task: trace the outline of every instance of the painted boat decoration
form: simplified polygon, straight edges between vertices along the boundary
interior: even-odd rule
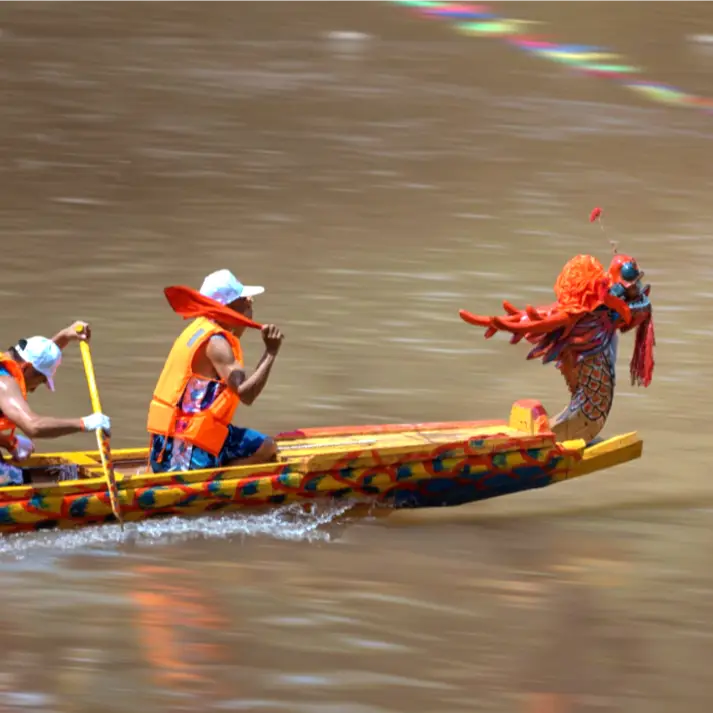
[[[161,516],[193,516],[219,512],[313,502],[321,499],[366,501],[396,508],[419,508],[457,505],[539,488],[608,468],[641,457],[643,443],[635,431],[589,445],[582,439],[558,442],[549,425],[547,413],[539,401],[529,400],[515,402],[508,421],[452,422],[320,428],[283,433],[278,436],[278,463],[164,474],[146,472],[147,448],[117,450],[113,454],[118,495],[124,520],[129,523]],[[89,526],[115,521],[99,451],[36,454],[22,464],[29,472],[33,484],[0,488],[0,533]]]

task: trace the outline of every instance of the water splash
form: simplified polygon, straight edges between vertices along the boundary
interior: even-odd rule
[[[333,538],[326,527],[355,506],[354,502],[311,503],[307,508],[300,504],[293,504],[261,513],[242,513],[213,515],[197,518],[172,517],[127,524],[124,533],[114,524],[90,527],[76,530],[23,533],[0,538],[0,566],[3,561],[33,558],[43,554],[54,556],[83,550],[107,556],[122,556],[125,546],[144,547],[172,544],[194,539],[226,539],[239,536],[243,538],[263,535],[282,540],[316,542],[328,542]]]

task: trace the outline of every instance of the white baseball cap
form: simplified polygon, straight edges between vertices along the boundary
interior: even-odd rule
[[[243,285],[228,269],[223,269],[212,273],[206,277],[200,290],[201,294],[214,300],[224,305],[226,305],[240,298],[248,298],[261,294],[266,290],[261,286],[249,286]]]
[[[36,336],[22,341],[16,345],[15,349],[20,357],[37,371],[46,377],[48,387],[51,391],[55,391],[54,382],[54,376],[62,360],[62,353],[58,346],[52,341],[42,336]]]

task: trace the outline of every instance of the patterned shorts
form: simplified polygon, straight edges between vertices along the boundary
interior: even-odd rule
[[[154,473],[185,471],[222,467],[228,462],[248,457],[254,454],[266,440],[267,436],[257,431],[230,425],[228,429],[228,435],[219,454],[215,456],[178,438],[169,438],[165,440],[163,436],[157,435],[152,436],[151,455],[150,460],[152,469]]]

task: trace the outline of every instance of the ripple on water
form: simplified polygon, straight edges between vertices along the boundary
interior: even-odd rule
[[[381,640],[373,640],[351,637],[346,637],[342,639],[343,645],[347,648],[351,648],[359,650],[364,650],[388,652],[399,653],[404,653],[414,650],[410,647]]]
[[[281,701],[269,699],[241,699],[225,700],[212,706],[218,710],[241,711],[250,711],[263,709],[276,710],[287,710],[291,713],[394,713],[394,709],[363,704],[338,702],[332,703],[300,703],[293,701],[286,703]]]
[[[417,679],[408,677],[361,670],[341,670],[330,674],[316,673],[278,673],[272,676],[270,683],[278,687],[331,687],[329,688],[360,686],[395,686],[411,688],[438,690],[455,690],[456,686],[422,678]]]
[[[13,707],[18,707],[22,708],[35,709],[52,705],[55,701],[54,697],[43,693],[36,693],[25,691],[7,691],[3,693],[3,698],[6,703]]]

